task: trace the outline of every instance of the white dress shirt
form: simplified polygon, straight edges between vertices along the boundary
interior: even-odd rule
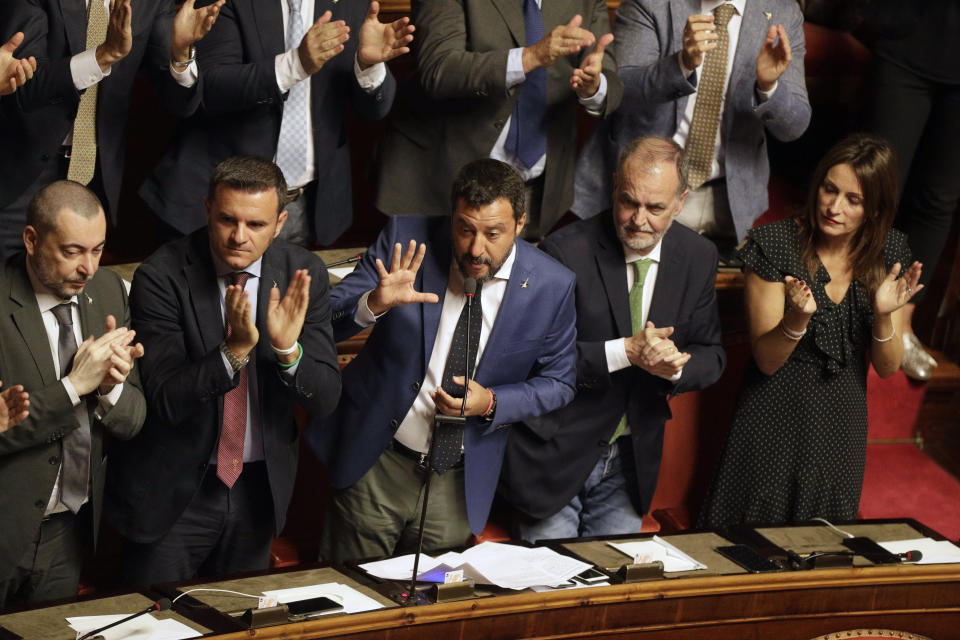
[[[277,55],[275,59],[275,71],[278,88],[282,93],[286,93],[299,82],[311,83],[311,77],[304,69],[299,57],[298,48],[294,47],[285,52]],[[384,63],[375,64],[362,71],[355,56],[354,61],[354,70],[359,86],[368,93],[372,93],[379,88],[386,78],[386,67]],[[307,136],[305,153],[307,157],[306,168],[303,175],[287,184],[290,189],[301,187],[313,181],[316,176],[316,168],[312,136]],[[305,35],[314,22],[313,16],[315,4],[314,0],[302,0],[300,9]],[[287,0],[280,0],[282,11],[282,21],[285,40],[287,35],[289,24],[289,4]],[[308,88],[307,97],[308,130],[313,131],[311,103],[312,97]],[[351,38],[359,38],[359,32],[350,34]]]
[[[52,309],[65,302],[70,302],[74,336],[78,345],[82,344],[83,338],[76,295],[66,301],[45,290],[30,274],[30,279],[33,287],[51,352],[54,368],[72,403],[76,418],[81,428],[91,426],[86,406],[68,378],[62,377],[59,361],[59,323]],[[69,511],[61,501],[62,461],[44,515]],[[114,386],[108,394],[100,396],[98,406],[95,411],[96,416],[101,417],[118,402],[123,389],[123,383]],[[89,485],[84,503],[89,500]],[[79,295],[85,295],[82,291]]]
[[[545,168],[546,158],[546,153],[531,167],[527,167],[511,152],[506,149],[506,142],[512,118],[512,114],[505,122],[500,134],[494,145],[489,157],[507,163],[519,172],[526,182],[541,176]],[[522,58],[523,48],[519,47],[509,50],[506,73],[506,86],[509,90],[524,82],[526,76],[523,70]],[[597,93],[585,99],[577,97],[580,103],[590,114],[598,115],[602,110],[607,90],[607,82],[605,76],[601,74]],[[542,7],[542,0],[536,0],[538,7]]]
[[[395,437],[402,445],[425,454],[429,449],[436,407],[430,393],[440,388],[446,363],[456,327],[466,299],[463,289],[463,279],[456,264],[452,264],[442,308],[440,321],[425,376],[416,399],[398,428]],[[482,323],[476,360],[479,364],[500,308],[515,259],[516,250],[515,244],[499,271],[481,286]],[[360,298],[354,321],[363,326],[373,324],[375,320],[366,303],[369,291]]]
[[[721,125],[727,96],[727,90],[739,39],[739,31],[747,0],[702,0],[700,14],[712,14],[715,8],[723,4],[732,4],[736,9],[727,26],[728,36],[727,61],[720,109]],[[697,96],[696,91],[688,97],[685,110],[679,122],[673,138],[681,147],[685,147],[693,117]],[[724,146],[722,142],[722,126],[718,126],[716,136],[709,180],[723,176]],[[703,65],[691,70],[683,66],[682,51],[678,54],[681,69],[686,77],[695,72],[698,86]],[[764,92],[754,89],[760,102],[765,102],[773,95],[777,87],[777,83],[768,91]],[[760,53],[759,50],[750,54],[752,62],[756,60],[756,56]]]

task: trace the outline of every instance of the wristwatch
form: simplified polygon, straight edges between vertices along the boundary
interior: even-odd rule
[[[240,358],[232,352],[225,342],[220,345],[221,351],[227,359],[235,373],[248,364],[250,359],[248,355],[242,358]]]

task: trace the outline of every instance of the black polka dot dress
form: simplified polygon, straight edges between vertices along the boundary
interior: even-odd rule
[[[857,517],[865,460],[867,432],[866,382],[873,321],[872,298],[867,288],[854,280],[840,304],[833,303],[824,289],[831,278],[821,264],[812,279],[801,259],[797,223],[789,218],[753,229],[740,253],[744,263],[766,281],[781,282],[788,275],[807,281],[818,307],[808,324],[807,331],[785,364],[771,376],[761,373],[752,358],[745,371],[735,413],[713,482],[700,515],[699,526],[712,528],[741,523],[787,523],[822,517],[832,520],[849,520]],[[905,235],[892,229],[883,252],[887,270],[898,260],[905,267],[910,264]]]

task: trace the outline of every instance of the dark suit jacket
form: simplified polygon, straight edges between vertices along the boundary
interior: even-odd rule
[[[181,125],[172,144],[151,178],[142,186],[140,194],[163,221],[185,234],[205,225],[203,198],[212,169],[221,161],[235,154],[250,154],[272,159],[276,152],[286,94],[279,93],[274,66],[275,56],[285,50],[281,0],[229,0],[210,33],[198,43],[199,64],[205,77],[203,111]],[[388,115],[396,90],[395,80],[388,69],[385,81],[371,94],[359,88],[353,68],[360,28],[370,3],[353,0],[335,3],[316,1],[314,19],[330,8],[333,20],[344,19],[352,31],[343,51],[329,61],[311,78],[311,107],[315,166],[319,190],[313,215],[320,244],[329,245],[347,229],[352,221],[351,165],[346,126],[347,104],[362,118],[376,121]]]
[[[142,369],[149,414],[141,434],[115,450],[107,498],[107,516],[124,537],[143,544],[160,538],[175,523],[197,490],[219,438],[224,395],[238,384],[240,375],[227,375],[219,348],[225,337],[225,326],[207,233],[205,229],[166,245],[141,264],[135,274],[131,297],[133,325],[146,349]],[[294,417],[294,401],[313,415],[327,415],[335,406],[340,390],[340,378],[330,325],[327,272],[321,260],[302,249],[277,240],[264,252],[256,315],[260,338],[255,354],[264,453],[271,486],[277,531],[282,529],[296,474],[299,432]],[[282,379],[267,335],[265,318],[270,290],[275,283],[284,293],[296,269],[307,268],[311,276],[310,303],[300,340],[304,353],[291,384]]]
[[[450,215],[449,188],[460,168],[471,161],[488,156],[519,96],[520,85],[508,90],[505,84],[509,49],[526,46],[521,0],[413,0],[412,5],[413,21],[418,30],[413,45],[419,69],[405,86],[382,147],[376,177],[376,206],[386,214]],[[559,59],[547,71],[547,157],[540,229],[547,230],[568,210],[573,198],[572,190],[576,149],[576,95],[569,85],[571,74],[589,51]],[[576,14],[583,16],[583,28],[591,30],[597,38],[611,30],[605,0],[545,0],[542,5],[544,33],[568,21]],[[617,74],[613,45],[607,48],[602,70],[607,80],[607,97],[601,116],[608,117],[621,103],[622,86]]]
[[[61,440],[79,426],[74,408],[64,387],[57,377],[53,356],[32,286],[27,275],[24,254],[20,253],[7,260],[0,273],[0,376],[6,388],[21,383],[30,395],[29,418],[0,435],[0,567],[0,581],[8,579],[36,533],[57,478],[62,453]],[[96,401],[89,397],[85,398],[90,413],[92,498],[94,539],[101,509],[106,462],[105,443],[107,435],[126,440],[136,434],[143,423],[146,409],[136,366],[128,377],[118,402],[98,420],[94,416]],[[105,330],[106,315],[113,314],[119,325],[130,326],[130,314],[123,281],[108,269],[100,269],[77,297],[83,336],[101,336]]]
[[[743,238],[755,219],[767,209],[769,169],[766,134],[784,142],[796,139],[807,129],[811,116],[804,75],[805,42],[801,10],[795,0],[746,0],[720,125],[721,140],[725,146],[723,168],[729,202],[738,237]],[[619,71],[624,83],[624,106],[611,120],[598,126],[583,150],[577,164],[574,211],[585,218],[611,207],[612,177],[620,151],[636,137],[656,135],[672,138],[697,86],[681,72],[677,54],[682,47],[682,36],[688,16],[700,13],[701,0],[624,0],[618,8],[615,26],[618,46]],[[756,93],[756,60],[771,24],[783,24],[790,40],[792,59],[771,99],[761,103]]]
[[[675,326],[675,333],[671,337],[679,349],[692,355],[675,384],[633,366],[609,374],[604,345],[605,341],[632,335],[624,254],[609,212],[568,226],[547,237],[539,246],[577,274],[577,396],[568,406],[514,428],[510,435],[501,478],[500,493],[520,510],[538,519],[555,514],[580,490],[614,432],[622,414],[628,415],[637,474],[636,508],[640,514],[648,510],[656,486],[662,449],[664,423],[671,416],[667,397],[708,386],[718,379],[726,365],[715,293],[717,251],[713,244],[680,224],[673,224],[662,240],[661,259],[648,319],[657,326]]]
[[[6,40],[19,30],[25,33],[24,42],[16,53],[17,57],[37,56],[38,68],[34,78],[2,103],[6,124],[0,128],[0,173],[5,177],[0,183],[0,207],[9,204],[33,184],[45,163],[54,162],[63,140],[72,129],[81,95],[74,86],[70,71],[70,57],[85,50],[86,12],[84,0],[7,0],[0,15],[0,39]],[[136,0],[132,5],[133,46],[131,52],[111,69],[111,73],[99,83],[97,115],[98,162],[107,199],[106,205],[115,222],[124,166],[125,130],[134,79],[140,69],[147,71],[158,89],[167,109],[177,116],[186,117],[200,104],[200,80],[190,90],[178,85],[169,72],[170,48],[174,9],[169,0]]]
[[[308,440],[329,469],[332,484],[339,489],[355,484],[388,446],[421,388],[438,329],[451,263],[451,235],[449,217],[394,217],[354,271],[337,286],[331,297],[334,313],[334,328],[338,341],[355,334],[362,328],[353,321],[359,298],[378,283],[375,258],[387,261],[396,241],[406,244],[413,237],[429,247],[415,284],[416,290],[437,293],[440,303],[408,305],[391,309],[377,322],[360,354],[344,370],[344,392],[336,411],[328,418],[315,421],[308,432]],[[573,301],[573,276],[569,271],[524,241],[517,239],[515,261],[497,319],[477,366],[475,380],[497,394],[497,407],[492,423],[469,417],[464,435],[466,508],[472,530],[478,534],[485,525],[495,490],[509,424],[559,408],[573,397],[575,349],[575,323]]]

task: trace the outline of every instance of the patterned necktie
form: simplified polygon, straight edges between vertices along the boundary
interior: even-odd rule
[[[527,73],[512,113],[510,127],[505,144],[507,150],[514,154],[527,168],[532,168],[546,152],[547,142],[545,121],[546,103],[546,83],[547,73],[545,68],[538,68]],[[545,36],[541,12],[536,0],[523,0],[526,44],[530,46],[541,40]]]
[[[695,106],[685,151],[689,160],[688,181],[691,189],[698,189],[710,177],[723,96],[723,88],[725,83],[729,41],[727,27],[728,22],[737,11],[732,4],[723,4],[714,9],[714,25],[719,39],[717,47],[705,54],[702,71],[699,79]]]
[[[310,84],[307,80],[296,83],[290,90],[284,105],[277,150],[277,163],[283,173],[288,185],[296,185],[307,169],[307,142],[309,133],[308,93]],[[286,43],[287,51],[298,48],[304,34],[304,29],[301,11],[301,0],[288,0],[289,16]]]
[[[467,365],[467,357],[465,351],[468,337],[467,306],[465,302],[457,323],[443,374],[441,388],[455,398],[462,398],[465,390],[463,386],[457,385],[451,380],[455,376],[465,376]],[[432,468],[439,473],[446,471],[459,462],[462,451],[463,435],[463,427],[455,425],[438,424],[435,429],[431,463]],[[481,284],[478,284],[470,313],[469,334],[469,364],[472,378],[475,366],[482,323]]]
[[[81,97],[73,129],[71,155],[68,169],[67,178],[85,185],[89,184],[95,172],[97,149],[96,122],[97,99],[99,83],[96,83],[86,89]],[[86,40],[86,50],[94,49],[105,41],[108,21],[107,11],[102,0],[89,0]]]
[[[62,463],[61,502],[74,513],[78,512],[87,496],[89,477],[89,464],[91,441],[89,424],[79,427],[62,439]],[[72,303],[63,303],[51,309],[57,319],[59,326],[58,351],[61,379],[67,376],[71,369],[73,360],[78,348],[73,328]]]
[[[247,419],[247,394],[248,386],[247,367],[243,367],[239,373],[239,384],[224,395],[223,408],[223,419],[217,454],[217,476],[228,488],[232,488],[241,473],[243,466],[243,456]],[[245,272],[236,272],[229,275],[231,285],[237,285],[243,288],[251,275]],[[231,336],[232,330],[228,322],[226,330],[227,339]]]
[[[632,334],[637,334],[643,329],[642,306],[644,282],[652,261],[649,257],[632,262],[635,272],[635,281],[629,293],[629,299]],[[627,426],[627,417],[624,413],[609,443],[613,444],[624,432]]]

